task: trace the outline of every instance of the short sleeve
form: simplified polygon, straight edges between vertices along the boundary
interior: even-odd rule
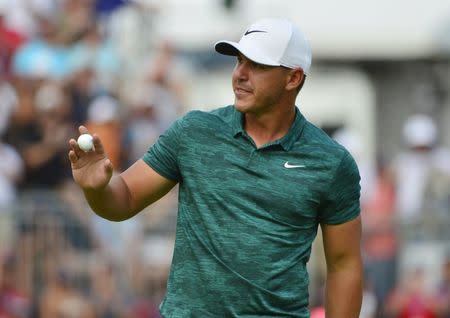
[[[327,224],[341,224],[356,218],[360,213],[360,177],[357,165],[355,161],[347,151],[339,165],[325,195],[325,199],[321,209],[319,212],[319,222]]]
[[[178,161],[178,154],[180,150],[180,140],[183,133],[183,118],[180,118],[171,125],[158,139],[154,145],[152,145],[142,159],[159,174],[165,177],[178,182],[181,180],[181,176]]]

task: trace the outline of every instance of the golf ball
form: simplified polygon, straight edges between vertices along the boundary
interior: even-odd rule
[[[86,152],[93,150],[93,137],[89,134],[83,134],[79,136],[77,142],[80,149]]]

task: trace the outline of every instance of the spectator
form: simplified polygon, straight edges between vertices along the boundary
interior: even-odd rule
[[[70,101],[72,122],[77,126],[84,124],[87,120],[87,108],[94,98],[97,92],[96,83],[96,75],[95,71],[91,65],[87,64],[74,69],[68,80],[68,93]]]
[[[73,44],[78,41],[94,22],[94,0],[71,0],[69,1],[63,1],[59,12],[60,20],[59,32],[58,36],[61,42],[67,45]]]
[[[7,14],[7,4],[5,0],[0,0],[0,65],[1,71],[9,75],[10,73],[10,64],[12,57],[18,48],[23,44],[25,40],[25,36],[17,32],[6,24],[5,17]]]
[[[159,9],[162,4],[158,1],[129,0],[126,5],[121,6],[110,15],[109,22],[107,26],[107,31],[112,43],[117,49],[121,58],[125,63],[123,71],[129,76],[133,76],[141,70],[142,66],[149,57],[153,55],[154,48],[160,40],[156,33],[154,23],[158,16]]]
[[[61,80],[68,76],[70,70],[68,58],[68,51],[66,46],[60,42],[58,25],[55,17],[42,14],[37,16],[38,35],[22,45],[16,52],[13,57],[12,71],[14,75],[24,78],[48,78],[56,80]]]
[[[92,274],[92,294],[91,298],[94,302],[96,318],[108,318],[123,317],[125,312],[124,294],[120,287],[116,268],[113,264],[106,261],[101,260],[97,262]]]
[[[21,114],[24,118],[11,128],[8,137],[12,144],[16,145],[25,163],[25,177],[22,183],[23,188],[41,187],[54,188],[60,185],[67,180],[68,175],[65,171],[69,165],[64,152],[66,145],[65,139],[73,133],[73,127],[69,119],[69,108],[65,94],[59,85],[52,83],[46,83],[38,88],[35,97],[31,100],[27,100],[32,96],[25,96],[22,107],[29,110],[22,110],[26,114]]]
[[[424,284],[424,271],[420,268],[416,268],[405,274],[400,284],[392,292],[385,304],[385,312],[389,317],[398,318],[437,318],[437,303],[432,294],[428,292]]]
[[[17,33],[21,36],[25,38],[30,38],[36,35],[36,23],[34,15],[35,13],[42,14],[45,8],[39,8],[34,5],[32,1],[22,0],[11,1],[5,0],[0,0],[0,4],[5,12],[4,17],[4,22],[7,27]]]
[[[93,133],[98,135],[104,140],[103,144],[106,152],[109,156],[114,167],[117,171],[120,171],[122,167],[122,126],[120,112],[120,102],[111,96],[99,96],[92,101],[88,108],[88,116],[86,126]]]
[[[94,72],[96,81],[94,84],[98,87],[95,87],[97,95],[106,91],[116,91],[120,76],[120,71],[122,64],[119,55],[109,39],[104,37],[98,25],[95,21],[91,21],[89,25],[85,26],[85,30],[77,42],[70,48],[69,57],[70,68],[72,73],[81,71],[85,69],[90,69]]]
[[[73,278],[69,272],[60,269],[49,282],[42,295],[40,303],[40,317],[53,318],[72,318],[77,317],[90,318],[94,318],[95,316],[94,310],[92,304],[73,286]]]
[[[0,169],[0,259],[4,251],[8,249],[14,238],[14,221],[15,217],[13,208],[17,197],[17,188],[20,181],[23,176],[24,170],[23,161],[18,152],[14,147],[6,142],[6,132],[9,128],[10,124],[11,116],[17,109],[17,97],[16,92],[12,86],[0,79]]]
[[[7,82],[0,79],[0,136],[2,136],[7,130],[10,123],[11,115],[16,111],[18,102],[17,93],[14,87]]]
[[[436,231],[441,224],[448,224],[449,220],[447,204],[450,197],[450,158],[450,151],[439,145],[436,125],[431,117],[421,114],[415,114],[407,119],[403,128],[404,138],[409,149],[398,154],[394,159],[391,169],[396,195],[396,211],[400,225],[403,225],[405,238],[436,238],[440,235],[445,235],[446,230]]]
[[[378,170],[373,190],[362,207],[363,227],[363,253],[365,261],[365,267],[367,278],[376,297],[376,302],[380,304],[384,303],[386,297],[396,284],[397,276],[397,254],[399,250],[398,238],[394,220],[395,220],[394,209],[395,197],[393,185],[388,177],[387,170],[380,158]]]
[[[157,55],[146,67],[142,79],[133,87],[125,88],[124,99],[128,101],[130,107],[127,125],[127,133],[126,133],[128,148],[126,160],[130,163],[141,157],[147,151],[148,145],[153,143],[159,135],[167,129],[170,123],[183,113],[184,93],[186,86],[183,76],[185,76],[183,69],[175,55],[173,48],[167,43],[162,43]],[[174,69],[177,70],[178,78],[174,74]]]
[[[361,183],[361,204],[364,205],[366,201],[373,191],[374,183],[375,185],[376,171],[375,166],[373,161],[368,154],[368,152],[363,147],[363,141],[358,131],[349,127],[344,127],[337,130],[332,137],[346,148],[352,155],[354,157],[359,169],[361,178],[360,185]]]
[[[376,296],[370,283],[366,280],[365,283],[363,293],[363,298],[360,316],[360,318],[373,318],[377,317],[378,305],[379,304]]]
[[[437,297],[439,305],[439,309],[440,317],[446,318],[450,318],[450,254],[445,261],[442,267],[442,280],[438,287]]]
[[[4,136],[9,126],[12,113],[16,110],[17,104],[17,98],[16,93],[13,87],[4,81],[3,83],[0,83],[0,158],[3,158],[0,162],[0,208],[4,208],[12,204],[16,197],[16,187],[23,174],[23,161],[16,149],[11,145],[4,142]],[[4,211],[0,211],[1,214]]]
[[[0,317],[5,318],[26,318],[30,317],[31,309],[31,305],[29,297],[17,287],[17,275],[16,268],[17,266],[16,261],[13,257],[9,257],[1,260],[2,262],[0,269]]]
[[[154,106],[157,118],[164,129],[167,129],[174,120],[183,113],[184,93],[186,83],[183,81],[184,73],[183,64],[180,60],[176,58],[174,48],[167,42],[163,42],[160,47],[155,58],[148,67],[148,73],[144,75],[144,85],[146,85],[149,92],[150,103]],[[177,71],[176,76],[173,71],[175,68]]]
[[[158,119],[157,112],[148,91],[144,88],[143,88],[135,93],[133,99],[130,103],[126,125],[126,140],[125,144],[126,150],[126,162],[127,166],[131,165],[134,161],[138,159],[147,151],[149,142],[152,145],[162,133],[165,130],[162,124]]]
[[[189,71],[183,61],[176,56],[173,48],[168,42],[162,42],[155,56],[142,66],[142,70],[138,72],[135,80],[124,84],[121,91],[124,100],[128,102],[131,106],[133,116],[133,108],[139,113],[139,108],[146,113],[145,117],[149,120],[153,121],[153,127],[157,130],[162,129],[163,131],[176,119],[184,112],[185,94],[187,82],[185,78]]]

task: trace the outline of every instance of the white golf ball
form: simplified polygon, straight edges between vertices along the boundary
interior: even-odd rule
[[[93,150],[94,145],[93,144],[93,137],[89,134],[83,134],[78,137],[77,142],[80,149],[86,152]]]

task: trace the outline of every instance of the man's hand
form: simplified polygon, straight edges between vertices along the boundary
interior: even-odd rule
[[[84,190],[102,190],[107,186],[112,176],[113,168],[111,161],[107,157],[102,144],[98,136],[94,134],[93,137],[94,147],[94,151],[85,152],[80,149],[75,139],[71,138],[69,142],[70,148],[68,155],[71,163],[72,173],[75,182]],[[89,133],[86,127],[80,125],[79,132],[81,134]]]

